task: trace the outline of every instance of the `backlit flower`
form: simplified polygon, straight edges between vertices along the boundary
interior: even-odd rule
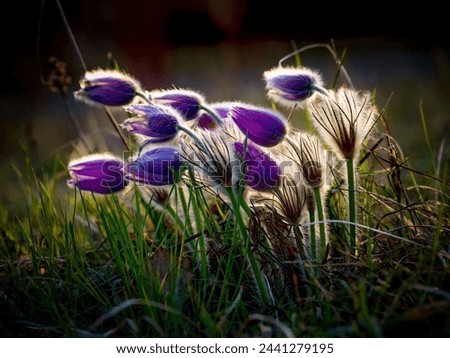
[[[127,112],[137,116],[125,120],[121,125],[121,127],[127,129],[130,133],[134,133],[149,137],[148,143],[159,143],[172,140],[178,134],[178,125],[180,118],[179,114],[174,110],[166,106],[157,106],[145,104],[137,104],[126,107]]]
[[[288,107],[291,107],[304,101],[310,98],[317,92],[324,92],[321,76],[317,73],[306,68],[276,67],[264,73],[264,78],[268,92],[268,97],[274,101]]]
[[[239,105],[231,108],[231,109],[228,115],[234,122],[248,139],[253,142],[264,147],[271,147],[281,143],[287,132],[287,125],[285,119],[278,113],[271,110],[253,106],[245,105]]]
[[[341,88],[336,92],[332,91],[326,96],[321,95],[318,100],[310,105],[312,122],[319,133],[324,143],[330,146],[333,151],[342,159],[356,159],[359,155],[362,143],[373,127],[377,118],[377,110],[373,103],[370,92],[359,92],[345,88]]]
[[[75,187],[85,191],[89,191],[100,194],[109,194],[124,189],[128,182],[124,177],[123,168],[123,161],[109,154],[93,154],[71,161],[68,166],[69,172],[72,178],[67,181],[67,184],[71,187]]]
[[[137,182],[156,186],[169,185],[175,182],[182,163],[179,156],[179,152],[177,148],[169,147],[163,147],[159,148],[156,148],[144,153],[139,157],[135,159],[125,167],[126,178]]]
[[[275,160],[271,158],[269,154],[263,151],[253,144],[249,142],[245,145],[240,142],[235,142],[234,145],[235,150],[238,156],[242,161],[244,165],[244,176],[246,184],[253,189],[259,191],[265,191],[277,186],[280,176],[280,169]]]
[[[91,104],[100,104],[108,106],[121,106],[126,105],[132,102],[140,86],[136,80],[130,76],[119,71],[105,70],[87,71],[80,83],[81,89],[74,94],[76,98]]]
[[[175,89],[173,90],[157,91],[153,91],[148,93],[148,98],[152,103],[165,105],[171,107],[179,112],[183,119],[187,121],[194,120],[199,116],[200,112],[202,106],[205,101],[203,96],[196,92],[188,90]]]

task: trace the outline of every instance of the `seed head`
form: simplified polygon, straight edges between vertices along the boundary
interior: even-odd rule
[[[311,115],[313,124],[319,133],[323,142],[327,145],[338,155],[340,159],[351,159],[355,160],[359,155],[362,143],[373,127],[377,118],[377,110],[371,99],[371,94],[367,92],[359,92],[345,88],[341,88],[336,92],[330,91],[328,95],[320,95],[317,102],[311,103]]]

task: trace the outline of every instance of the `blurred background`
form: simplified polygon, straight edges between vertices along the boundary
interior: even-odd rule
[[[107,54],[111,53],[121,66],[138,79],[148,89],[185,87],[201,91],[209,101],[240,100],[268,106],[261,74],[276,65],[281,58],[292,51],[292,40],[299,46],[334,39],[338,52],[347,49],[345,65],[357,89],[376,90],[378,106],[382,108],[392,93],[392,98],[386,113],[392,131],[415,166],[427,170],[428,163],[420,118],[419,104],[421,100],[434,148],[448,135],[450,119],[450,49],[443,9],[430,3],[398,9],[382,3],[361,3],[359,7],[347,8],[341,3],[330,6],[315,2],[271,1],[266,4],[256,0],[176,0],[156,1],[60,0],[88,68],[107,67],[110,63]],[[22,2],[10,2],[0,16],[3,71],[0,84],[0,200],[7,200],[13,208],[18,199],[14,167],[22,168],[26,149],[35,168],[45,167],[57,153],[67,156],[78,136],[69,116],[75,117],[90,140],[101,142],[105,140],[114,148],[113,130],[102,111],[74,101],[73,96],[83,72],[63,25],[54,0],[33,0]],[[302,54],[303,64],[321,71],[327,84],[332,84],[336,66],[330,55],[322,48]],[[46,84],[55,70],[54,59],[65,62],[68,77],[66,97],[51,91]]]

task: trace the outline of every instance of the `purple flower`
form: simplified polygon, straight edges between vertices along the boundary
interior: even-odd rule
[[[173,184],[177,178],[177,174],[180,169],[182,163],[180,159],[178,149],[170,147],[162,147],[153,149],[143,154],[125,167],[126,177],[137,182],[156,186],[160,186]]]
[[[286,135],[287,129],[287,124],[283,117],[279,114],[271,110],[245,105],[247,106],[236,106],[231,109],[228,115],[245,135],[252,141],[257,144],[266,147],[271,147],[280,143]]]
[[[322,87],[322,81],[320,75],[306,68],[288,68],[278,67],[264,73],[264,77],[268,91],[268,97],[274,101],[286,106],[291,107],[311,97],[316,91],[321,92],[325,91]]]
[[[85,73],[84,77],[80,82],[81,89],[74,94],[76,98],[91,104],[100,104],[110,106],[121,106],[129,104],[134,98],[139,87],[139,83],[130,76],[117,71],[95,70],[97,71],[90,71]]]
[[[253,144],[248,142],[246,146],[240,142],[235,142],[234,147],[237,154],[244,163],[244,167],[245,181],[248,186],[258,191],[266,191],[277,186],[280,178],[280,169],[276,162],[266,153]]]
[[[218,115],[218,117],[225,121],[226,121],[228,113],[232,107],[237,104],[233,102],[221,102],[213,104],[207,106]],[[218,124],[214,118],[210,114],[206,112],[202,112],[199,118],[197,123],[199,128],[203,129],[214,130],[218,127]]]
[[[204,98],[199,94],[195,92],[187,90],[169,90],[165,91],[154,91],[149,93],[148,96],[150,101],[156,104],[166,105],[178,111],[184,120],[188,121],[196,119],[199,115],[200,110],[204,102]]]
[[[71,161],[68,166],[69,171],[72,178],[67,181],[67,184],[71,187],[76,187],[82,190],[89,191],[100,194],[108,194],[122,190],[129,182],[124,178],[123,167],[123,163],[120,159],[108,154],[94,154]]]
[[[129,132],[143,135],[151,138],[146,142],[151,143],[158,143],[170,141],[178,134],[178,127],[179,117],[178,113],[169,107],[163,106],[157,106],[145,104],[137,104],[126,107],[126,111],[137,116],[126,120],[121,125],[121,127],[127,129]]]

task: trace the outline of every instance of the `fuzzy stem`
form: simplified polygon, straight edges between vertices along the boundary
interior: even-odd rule
[[[350,225],[349,228],[350,237],[349,235],[349,246],[351,254],[355,254],[356,250],[356,226],[353,224],[356,224],[356,197],[355,184],[354,165],[352,157],[351,159],[347,159],[347,171],[348,193],[348,212]]]
[[[248,235],[247,228],[245,225],[240,211],[240,207],[238,199],[235,194],[233,188],[227,188],[227,193],[229,197],[231,203],[235,218],[240,229],[245,243],[246,249],[246,255],[250,265],[251,271],[257,287],[259,295],[262,300],[263,304],[267,304],[269,301],[269,294],[263,274],[262,274],[256,259],[255,256],[248,252],[249,248],[250,241]]]
[[[204,233],[198,237],[198,241],[200,248],[201,275],[202,279],[207,279],[208,275],[207,251]],[[199,208],[201,204],[198,199],[197,194],[193,196],[193,204],[196,208],[193,210],[197,227],[197,231],[203,233],[204,229],[202,223],[198,208]],[[196,249],[196,253],[198,253],[198,249]]]
[[[319,226],[320,228],[320,238],[321,242],[320,251],[320,261],[321,261],[325,258],[326,248],[326,234],[324,218],[324,213],[323,209],[321,196],[320,192],[320,188],[316,187],[315,189],[314,187],[314,193],[318,215],[318,218],[320,222]]]
[[[311,256],[315,262],[316,258],[316,234],[315,225],[311,225],[309,228],[310,234],[310,246]],[[309,209],[309,219],[311,223],[315,222],[315,210],[314,206],[311,205]]]
[[[306,106],[304,111],[305,113],[306,128],[309,133],[313,133],[314,131],[312,123],[311,114],[311,113],[308,107]]]
[[[178,129],[184,132],[190,136],[201,150],[206,153],[207,151],[205,147],[200,139],[194,131],[189,128],[186,127],[181,125],[178,125]]]
[[[328,96],[329,94],[329,92],[325,89],[322,87],[314,85],[313,86],[312,84],[311,89],[322,94],[323,95]]]
[[[135,96],[142,98],[143,100],[149,104],[152,104],[152,102],[143,94],[139,92],[135,92]]]
[[[200,139],[195,132],[185,126],[179,125],[177,126],[178,130],[182,131],[189,135],[195,142],[198,148],[204,152],[207,153],[207,151],[204,145]],[[140,155],[144,147],[148,144],[154,143],[154,139],[150,139],[143,141],[140,145],[138,155]]]
[[[213,119],[220,127],[224,127],[225,125],[225,124],[222,118],[219,117],[216,112],[207,107],[202,105],[200,108],[201,109],[208,113]]]

